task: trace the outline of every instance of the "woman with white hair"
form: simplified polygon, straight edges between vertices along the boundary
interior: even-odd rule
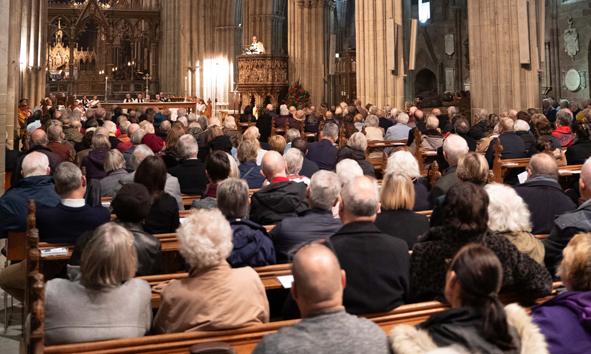
[[[428,198],[427,180],[421,176],[418,163],[416,159],[408,150],[408,148],[406,148],[394,152],[388,159],[387,167],[385,172],[386,174],[396,172],[406,173],[412,180],[414,186],[415,196],[413,211],[420,211],[429,210],[430,206]]]
[[[288,107],[284,104],[280,106],[280,116],[276,118],[275,119],[275,128],[285,128],[287,122],[291,116]]]
[[[373,164],[367,161],[365,151],[367,148],[368,143],[364,134],[359,132],[353,134],[347,142],[347,145],[339,149],[334,165],[335,166],[341,161],[345,159],[350,159],[356,161],[363,170],[364,175],[370,176],[375,178],[375,173]]]
[[[172,281],[161,293],[162,302],[153,324],[153,333],[177,333],[192,330],[211,331],[245,327],[269,322],[269,306],[264,287],[257,273],[251,267],[245,267],[232,269],[226,260],[234,247],[232,242],[233,231],[228,221],[218,209],[194,211],[177,230],[177,236],[180,246],[180,253],[191,267],[188,278]]]
[[[288,149],[283,156],[287,167],[287,178],[292,181],[297,182],[305,183],[306,185],[310,185],[310,180],[308,177],[299,175],[303,165],[304,156],[300,150],[295,148],[293,149]]]
[[[134,238],[129,231],[112,222],[99,227],[82,252],[79,278],[73,281],[62,279],[54,279],[46,283],[45,294],[45,344],[52,345],[139,337],[149,333],[152,316],[150,284],[143,280],[135,278],[137,263],[137,252],[134,246]]]
[[[101,193],[102,197],[113,197],[113,190],[120,180],[128,175],[128,172],[125,170],[126,164],[124,157],[120,151],[115,149],[112,149],[107,152],[106,158],[104,164],[104,169],[107,174],[107,176],[100,181],[101,189]]]
[[[433,115],[429,115],[426,120],[426,131],[422,135],[423,140],[421,148],[428,150],[437,150],[438,148],[443,146],[443,136],[438,128],[439,126],[439,119]],[[413,141],[411,148],[412,151],[415,151],[416,147],[416,141]]]
[[[514,131],[524,142],[526,149],[530,155],[537,153],[535,146],[536,140],[534,136],[530,134],[529,129],[530,131],[530,126],[526,121],[518,119],[514,125]],[[569,129],[570,131],[570,126]]]
[[[544,246],[541,241],[531,234],[532,227],[529,209],[527,205],[514,189],[503,184],[493,183],[483,187],[489,196],[488,215],[489,213],[488,228],[499,235],[507,237],[520,251],[544,266],[544,259],[545,251]]]
[[[408,139],[409,132],[412,128],[408,126],[409,118],[408,114],[401,112],[403,113],[397,113],[395,120],[398,123],[388,129],[384,140],[404,140]],[[385,150],[389,153],[388,149]]]
[[[365,134],[368,141],[377,140],[383,140],[385,134],[383,128],[379,127],[379,118],[374,115],[368,115],[365,120]]]

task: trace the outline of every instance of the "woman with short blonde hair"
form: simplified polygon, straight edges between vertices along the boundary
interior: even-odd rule
[[[412,179],[414,187],[415,193],[414,211],[421,211],[430,209],[430,204],[429,206],[427,183],[426,179],[422,177],[417,160],[411,152],[402,149],[394,152],[388,159],[386,173],[392,173],[394,172],[405,173]]]
[[[548,345],[548,349],[551,354],[574,354],[591,352],[591,336],[589,332],[589,309],[591,305],[591,233],[582,233],[574,236],[563,251],[563,258],[557,273],[567,291],[560,294],[541,304],[531,307],[531,316],[533,320],[540,328],[541,333],[545,335]]]
[[[193,211],[177,231],[181,254],[191,267],[188,278],[172,281],[161,294],[162,302],[153,324],[153,332],[158,333],[176,333],[191,330],[216,330],[245,327],[269,322],[269,306],[263,285],[257,273],[251,267],[231,268],[226,260],[233,249],[233,230],[223,214],[217,209]]]
[[[415,188],[412,180],[406,173],[400,172],[387,172],[384,177],[380,193],[381,207],[381,212],[376,216],[375,224],[382,232],[404,240],[408,244],[409,250],[415,245],[419,236],[429,230],[429,221],[426,216],[414,213],[413,210],[415,202]]]
[[[280,154],[283,155],[283,153],[287,144],[285,139],[283,136],[279,135],[274,135],[269,138],[269,145],[272,151],[276,151]]]
[[[146,281],[135,278],[137,263],[137,255],[133,237],[129,231],[113,222],[110,222],[99,227],[82,252],[79,280],[53,279],[46,284],[45,295],[45,343],[51,345],[106,340],[144,336],[150,331],[152,317],[150,285]]]
[[[472,183],[483,186],[487,183],[489,174],[489,167],[485,157],[478,153],[474,152],[469,152],[461,157],[458,161],[458,166],[456,172],[459,180]]]

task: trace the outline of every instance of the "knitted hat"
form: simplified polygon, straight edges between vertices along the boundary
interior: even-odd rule
[[[156,135],[154,134],[146,134],[142,139],[141,143],[147,145],[152,151],[156,153],[161,151],[164,147],[164,143],[162,139]]]
[[[136,183],[129,183],[123,185],[112,201],[111,205],[114,213],[116,214],[118,219],[122,221],[133,222],[139,222],[145,219],[149,213],[151,206],[151,202],[149,193],[147,189],[144,185]]]
[[[163,121],[167,120],[166,116],[165,116],[159,112],[154,117],[154,121],[153,123],[154,127],[159,127]]]

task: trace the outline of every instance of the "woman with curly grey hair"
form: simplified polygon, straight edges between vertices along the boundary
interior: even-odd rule
[[[191,267],[188,278],[172,281],[161,293],[162,303],[154,320],[153,329],[154,333],[176,333],[191,330],[220,330],[244,327],[269,322],[269,306],[263,285],[257,273],[250,267],[232,269],[226,260],[233,248],[233,231],[229,223],[218,209],[194,211],[176,231],[180,246],[180,253]]]

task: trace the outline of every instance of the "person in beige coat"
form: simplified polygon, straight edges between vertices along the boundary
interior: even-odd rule
[[[390,336],[390,342],[394,354],[419,354],[428,353],[435,349],[453,346],[470,353],[493,354],[501,353],[522,354],[548,354],[545,337],[523,308],[514,303],[504,307],[498,298],[498,292],[501,287],[503,275],[501,263],[494,253],[484,245],[468,244],[458,251],[452,261],[446,276],[445,297],[451,306],[448,310],[433,314],[428,320],[416,326],[400,325],[393,329]]]
[[[488,195],[490,200],[488,208],[489,217],[488,224],[489,228],[498,234],[506,237],[523,253],[542,265],[544,265],[545,250],[542,242],[531,233],[532,227],[530,212],[527,205],[514,189],[508,186],[498,183],[494,183],[485,186],[484,188]]]
[[[265,289],[257,273],[250,267],[232,269],[226,260],[233,248],[232,239],[233,232],[229,223],[218,209],[194,211],[177,231],[181,254],[191,267],[188,278],[173,281],[161,292],[162,303],[154,320],[152,331],[157,334],[200,330],[208,331],[240,328],[268,322],[270,314]]]
[[[374,115],[369,115],[365,121],[365,137],[368,142],[373,141],[379,141],[384,140],[385,133],[383,128],[379,127],[379,118]],[[378,158],[384,155],[381,149],[379,149],[372,152],[369,157],[372,158]]]

